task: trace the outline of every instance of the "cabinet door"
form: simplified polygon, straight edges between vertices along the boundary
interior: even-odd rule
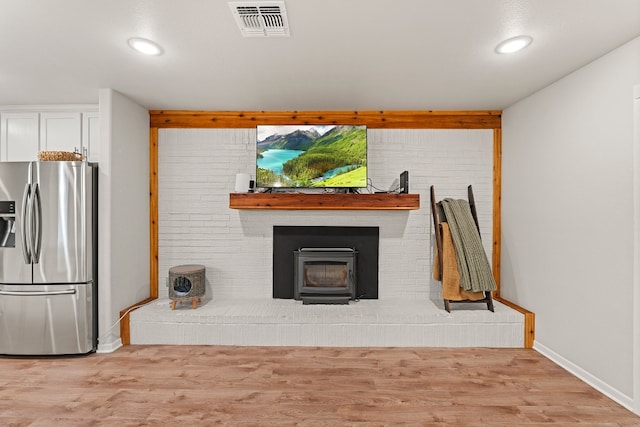
[[[0,127],[1,131],[0,138],[0,161],[32,161],[37,160],[37,154],[39,150],[39,113],[1,113]]]
[[[81,113],[77,112],[46,112],[40,114],[40,149],[44,151],[65,151],[72,152],[76,151],[81,152],[82,147],[81,120]]]
[[[87,150],[87,160],[91,162],[99,162],[100,150],[100,137],[99,116],[99,112],[91,112],[87,113],[83,113],[82,118],[83,122],[82,127],[82,148]]]

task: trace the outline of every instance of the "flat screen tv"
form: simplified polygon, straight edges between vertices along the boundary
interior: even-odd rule
[[[365,125],[258,125],[257,130],[256,159],[256,188],[367,188],[367,133]]]

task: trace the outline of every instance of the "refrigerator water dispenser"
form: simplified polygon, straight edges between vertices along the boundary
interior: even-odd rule
[[[0,248],[7,247],[15,247],[15,201],[0,201]]]

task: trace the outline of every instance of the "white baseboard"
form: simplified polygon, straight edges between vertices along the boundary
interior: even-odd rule
[[[593,375],[556,353],[552,350],[535,340],[533,348],[535,350],[569,372],[589,385],[632,412],[634,404],[632,398],[617,390]]]
[[[114,341],[107,343],[102,343],[102,342],[98,344],[97,353],[111,353],[118,349],[118,348],[122,347],[122,342],[120,338],[119,337],[114,340]]]

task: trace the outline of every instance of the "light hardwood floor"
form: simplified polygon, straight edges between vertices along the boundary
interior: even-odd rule
[[[198,426],[221,425],[264,426],[426,425],[431,426],[520,426],[543,425],[640,426],[640,418],[588,386],[533,350],[521,349],[369,348],[254,347],[210,346],[128,346],[109,354],[56,358],[0,358],[0,426]]]

